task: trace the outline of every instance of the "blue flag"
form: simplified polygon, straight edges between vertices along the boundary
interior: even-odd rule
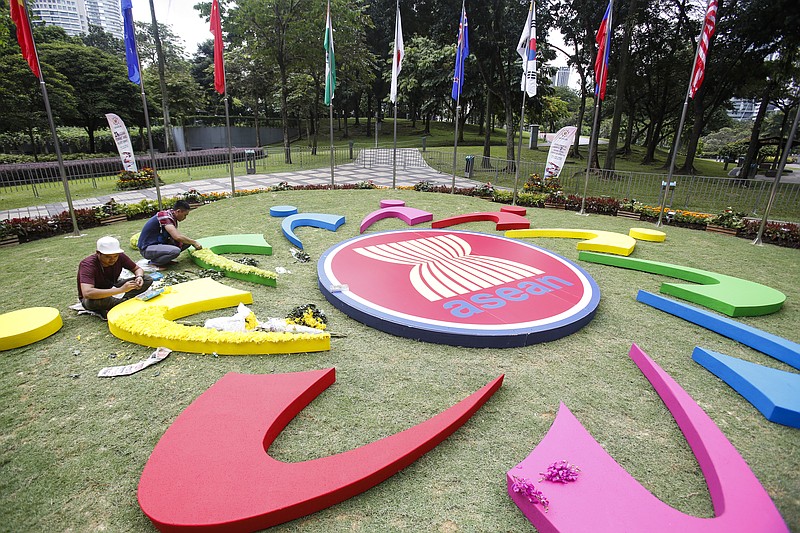
[[[462,12],[459,25],[455,65],[452,90],[451,96],[454,100],[458,100],[463,88],[464,76],[464,66],[466,58],[469,54],[468,29],[467,17],[463,3],[462,5]]]
[[[141,79],[139,67],[139,61],[135,37],[135,28],[132,16],[132,0],[121,0],[121,9],[124,26],[124,41],[126,60],[128,68],[128,74],[129,80],[136,84],[140,84]]]

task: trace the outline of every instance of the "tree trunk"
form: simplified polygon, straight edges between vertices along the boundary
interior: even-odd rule
[[[623,106],[621,104],[625,102],[625,96],[627,83],[629,76],[629,71],[630,45],[637,7],[637,0],[631,0],[629,5],[628,14],[625,25],[625,31],[621,48],[620,67],[618,73],[618,77],[614,110],[611,129],[608,142],[604,168],[607,170],[614,170]]]
[[[760,147],[759,139],[762,125],[769,103],[770,97],[772,90],[772,84],[768,83],[766,86],[752,129],[747,152],[745,156],[739,176],[743,178],[751,178],[749,168],[756,158]]]
[[[491,164],[490,160],[491,154],[491,137],[492,127],[491,123],[492,119],[491,106],[492,95],[491,91],[486,91],[484,111],[484,117],[486,121],[484,132],[483,155],[481,163],[481,168],[491,168]]]
[[[260,125],[259,120],[258,109],[257,104],[254,108],[254,123],[256,138],[256,147],[262,147],[261,138]]]
[[[506,149],[507,151],[506,158],[509,162],[507,169],[509,171],[515,171],[516,167],[514,143],[515,133],[516,129],[514,128],[513,111],[511,108],[511,99],[509,98],[505,106],[506,134]]]
[[[367,95],[367,100],[366,129],[365,136],[370,138],[371,134],[371,125],[373,113],[372,104],[372,92],[370,91]]]
[[[155,13],[154,0],[149,0],[152,20],[153,34],[157,58],[159,79],[161,94],[164,124],[165,151],[170,152],[171,140],[171,133],[168,96],[165,78],[165,64],[163,51]]]

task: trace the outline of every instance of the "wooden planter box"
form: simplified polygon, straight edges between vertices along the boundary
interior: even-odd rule
[[[120,222],[126,221],[127,219],[126,215],[122,214],[123,215],[115,215],[102,218],[99,221],[100,225],[107,225],[115,223]]]
[[[558,204],[546,203],[545,202],[544,207],[550,209],[557,209],[564,210],[565,207],[564,204]]]
[[[14,246],[19,244],[19,239],[18,235],[8,235],[0,238],[0,247]]]
[[[638,220],[640,219],[640,214],[638,213],[628,211],[618,210],[616,216],[626,218]]]
[[[729,228],[708,224],[706,227],[706,231],[727,235],[736,236],[739,230],[734,228]]]
[[[190,209],[195,209],[205,204],[201,202],[189,202]]]

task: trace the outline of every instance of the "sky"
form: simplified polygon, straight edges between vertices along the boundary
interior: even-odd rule
[[[161,24],[166,24],[171,26],[172,31],[182,39],[188,56],[192,56],[196,50],[197,44],[213,37],[210,31],[210,24],[198,14],[200,13],[192,8],[199,0],[154,0],[157,21]],[[150,8],[148,0],[133,0],[133,16],[136,21],[152,23]]]

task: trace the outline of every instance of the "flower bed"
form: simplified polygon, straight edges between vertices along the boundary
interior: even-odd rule
[[[136,190],[155,186],[155,173],[153,169],[148,167],[144,167],[136,172],[123,170],[118,175],[116,187],[119,190]],[[159,179],[159,186],[164,182]]]

